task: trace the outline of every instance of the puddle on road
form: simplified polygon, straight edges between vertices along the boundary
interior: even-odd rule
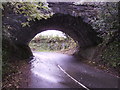
[[[36,77],[49,82],[58,83],[59,81],[58,75],[59,76],[58,74],[57,76],[58,68],[54,65],[52,64],[55,64],[50,61],[45,59],[43,59],[39,56],[38,58],[37,56],[33,58],[34,59],[30,61],[31,67],[31,71],[34,75]]]
[[[45,73],[41,73],[34,71],[33,72],[34,74],[41,78],[51,82],[58,83],[57,79],[50,75]]]

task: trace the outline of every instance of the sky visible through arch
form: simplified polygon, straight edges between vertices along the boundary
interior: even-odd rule
[[[65,34],[63,32],[56,30],[48,30],[44,31],[36,35],[36,37],[40,35],[45,36],[51,36],[56,37],[54,36],[62,37],[66,38]]]

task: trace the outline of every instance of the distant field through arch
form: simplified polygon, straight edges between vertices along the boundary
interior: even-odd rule
[[[76,47],[78,47],[77,41],[76,43],[69,35],[68,35],[58,30],[47,30],[45,31],[44,31],[40,33],[39,33],[30,41],[29,45],[32,51],[36,51],[43,52],[48,51],[46,52],[53,51],[65,51],[65,50],[69,51],[69,50],[74,48],[75,51]]]

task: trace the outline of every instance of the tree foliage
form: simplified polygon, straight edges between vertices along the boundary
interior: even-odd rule
[[[22,23],[23,26],[29,25],[29,21],[33,20],[34,22],[36,19],[41,20],[39,19],[44,19],[51,18],[49,17],[53,15],[54,14],[50,11],[52,10],[49,8],[47,3],[43,2],[5,2],[7,3],[3,3],[3,12],[8,11],[8,9],[8,8],[12,9],[10,10],[9,11],[13,12],[17,14],[23,14],[26,18],[27,16],[27,22]],[[5,13],[4,14],[5,16]]]

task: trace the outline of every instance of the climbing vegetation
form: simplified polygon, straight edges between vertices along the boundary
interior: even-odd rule
[[[100,46],[102,50],[103,49],[101,54],[102,54],[101,56],[103,63],[109,66],[109,67],[120,68],[120,56],[119,52],[120,48],[119,49],[120,45],[120,40],[119,25],[120,27],[119,22],[119,15],[118,13],[120,9],[120,2],[100,2],[95,3],[85,3],[85,5],[90,5],[94,7],[95,7],[95,8],[97,12],[96,16],[94,18],[90,18],[90,23],[94,29],[98,32],[98,37],[102,38],[102,43],[100,43],[99,48]]]
[[[104,3],[100,3],[98,6],[98,14],[96,18],[94,19],[92,23],[93,27],[93,28],[97,29],[100,34],[99,33],[99,37],[103,38],[103,43],[106,44],[114,40],[115,39],[119,39],[117,38],[118,34],[119,23],[118,10],[118,4],[120,3],[114,2],[108,2]]]
[[[104,55],[103,53],[102,58],[103,60],[107,60],[103,62],[105,63],[109,66],[111,66],[115,68],[119,68],[117,67],[120,66],[120,56],[119,52],[120,48],[119,45],[120,47],[120,43],[119,43],[115,41],[111,43],[107,46],[107,48],[103,51]],[[110,63],[107,63],[108,62]]]
[[[120,66],[120,57],[119,53],[120,41],[119,26],[119,19],[118,12],[119,8],[118,10],[119,3],[115,2],[117,3],[113,2],[115,3],[109,2],[102,4],[99,6],[100,8],[98,12],[98,20],[96,20],[97,29],[100,29],[97,31],[101,34],[98,35],[102,38],[103,38],[103,43],[99,46],[102,47],[106,47],[103,51],[102,56],[103,62],[105,62],[108,66],[116,68],[119,68]]]

